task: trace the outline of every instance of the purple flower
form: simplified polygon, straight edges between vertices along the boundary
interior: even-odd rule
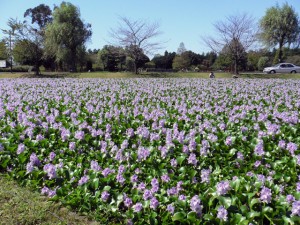
[[[101,195],[101,199],[105,202],[109,199],[110,195],[108,191],[103,191]]]
[[[260,156],[264,155],[265,154],[264,150],[263,141],[262,140],[255,146],[254,153],[255,155]]]
[[[30,163],[27,163],[26,168],[27,173],[31,173],[34,169],[34,164],[33,166],[32,162],[28,162]]]
[[[286,147],[287,149],[291,154],[292,155],[294,155],[294,153],[297,149],[298,147],[295,143],[289,142]]]
[[[230,185],[228,181],[222,181],[218,183],[217,186],[217,191],[218,195],[223,195],[227,194],[227,193],[230,189]]]
[[[56,167],[52,164],[46,164],[43,168],[44,172],[46,172],[49,178],[49,179],[53,179],[56,178]]]
[[[34,153],[33,152],[30,156],[30,161],[33,165],[38,166],[42,165],[41,164],[41,163],[36,154]]]
[[[225,206],[220,206],[218,209],[217,218],[218,218],[223,221],[227,221],[228,217],[226,216],[228,216],[228,212],[227,211],[224,207]]]
[[[286,142],[284,140],[280,140],[278,144],[278,147],[282,149],[285,149],[286,147]]]
[[[225,143],[227,146],[231,146],[232,144],[232,137],[228,136],[225,141]]]
[[[196,158],[196,155],[193,153],[191,153],[188,159],[188,163],[193,165],[196,166],[198,161]]]
[[[195,195],[190,201],[190,206],[191,210],[195,212],[201,216],[202,212],[202,209],[201,200],[200,200],[198,195]]]
[[[175,208],[173,205],[174,204],[168,204],[167,207],[167,211],[172,214],[174,214]]]
[[[70,142],[69,145],[69,149],[71,150],[75,150],[76,144],[75,142]]]
[[[261,161],[257,160],[254,164],[255,169],[256,168],[260,166],[261,165]]]
[[[101,171],[101,167],[99,165],[97,161],[92,160],[91,163],[90,167],[91,167],[92,170],[96,172]]]
[[[130,179],[132,183],[137,183],[138,181],[138,177],[135,173],[134,175],[132,175]]]
[[[296,191],[299,192],[300,192],[300,182],[297,182],[296,185]]]
[[[182,201],[185,201],[186,200],[186,196],[184,195],[179,195],[178,199]]]
[[[153,196],[151,190],[146,189],[144,192],[143,197],[144,200],[147,200],[152,198]]]
[[[79,140],[83,140],[85,135],[84,132],[85,131],[78,130],[80,131],[76,131],[75,134],[75,138]]]
[[[295,197],[294,196],[289,194],[289,195],[286,196],[286,201],[289,203],[291,203],[295,201]]]
[[[21,154],[25,149],[25,145],[21,143],[20,145],[19,143],[17,150],[17,154]]]
[[[292,215],[294,216],[295,215],[300,216],[300,201],[294,201],[292,205]]]
[[[88,182],[89,178],[87,175],[83,175],[85,176],[82,176],[80,180],[78,182],[79,187],[80,186]]]
[[[134,205],[133,205],[132,209],[133,207],[134,212],[140,212],[143,208],[142,204],[139,202],[137,203]]]
[[[114,171],[109,168],[105,168],[102,172],[102,174],[105,178],[106,177],[111,173]]]
[[[162,182],[165,182],[166,183],[170,181],[170,177],[166,174],[162,175],[161,178]]]
[[[158,207],[159,203],[159,202],[154,196],[150,201],[150,208],[155,209]]]
[[[173,159],[170,160],[171,166],[173,167],[177,167],[177,160],[173,158]]]
[[[50,190],[48,187],[44,186],[41,190],[41,194],[44,195],[48,195],[48,193]]]
[[[201,172],[201,183],[209,183],[210,181],[210,176],[211,170],[209,169],[202,169]]]
[[[128,208],[133,204],[132,199],[126,196],[124,201],[124,205]]]
[[[271,189],[264,187],[263,187],[260,193],[260,200],[265,203],[270,203],[272,199],[272,196]]]
[[[56,156],[57,155],[53,152],[52,151],[49,155],[49,160],[52,161],[53,161]]]

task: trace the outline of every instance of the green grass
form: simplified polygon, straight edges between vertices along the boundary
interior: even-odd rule
[[[79,73],[51,73],[47,72],[37,77],[42,78],[208,78],[209,74],[208,72],[202,72],[200,73],[192,72],[182,73],[184,72],[172,73],[143,73],[138,75],[126,72],[93,72],[87,73],[89,72]],[[251,73],[241,73],[238,78],[268,79],[272,78],[287,79],[300,79],[300,74],[273,74]],[[35,74],[23,73],[0,73],[0,78],[36,78]],[[232,78],[232,74],[220,72],[215,72],[216,78]]]
[[[15,182],[11,180],[4,175],[0,173],[0,225],[9,225],[18,224],[27,225],[46,224],[50,225],[52,224],[63,225],[67,224],[69,225],[74,224],[94,225],[98,223],[90,221],[87,217],[79,215],[69,210],[58,203],[48,201],[46,197],[41,196],[40,193],[35,192],[29,189],[30,188],[21,187]]]

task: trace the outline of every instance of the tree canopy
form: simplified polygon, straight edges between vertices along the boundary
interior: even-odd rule
[[[282,60],[282,53],[283,55],[282,49],[284,45],[294,43],[298,41],[300,31],[298,14],[295,11],[292,6],[290,6],[286,3],[281,7],[277,4],[276,6],[272,7],[267,10],[265,15],[260,21],[260,28],[261,30],[259,35],[260,39],[264,42],[266,46],[270,47],[279,46],[278,61],[281,62]]]
[[[77,71],[76,67],[78,58],[78,53],[87,40],[91,37],[92,33],[91,29],[91,25],[84,23],[80,17],[80,13],[79,8],[70,3],[63,2],[59,7],[55,8],[53,15],[53,21],[46,26],[45,35],[46,54],[49,55],[55,56],[57,62],[61,62],[63,61],[68,63],[72,71]]]

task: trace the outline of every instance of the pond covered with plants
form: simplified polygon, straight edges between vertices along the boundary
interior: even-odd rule
[[[35,188],[52,200],[59,200],[64,204],[82,212],[91,213],[102,223],[141,224],[244,224],[300,224],[300,124],[300,81],[270,79],[266,80],[196,79],[2,79],[0,85],[0,170],[7,173],[22,184]]]

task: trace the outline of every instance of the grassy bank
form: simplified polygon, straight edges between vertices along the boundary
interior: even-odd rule
[[[181,72],[175,73],[143,73],[138,75],[126,72],[93,72],[87,73],[89,72],[79,73],[51,73],[47,72],[37,77],[40,78],[208,78],[208,72],[204,72],[200,73],[192,72],[185,73]],[[278,79],[300,79],[300,74],[273,74],[251,73],[240,73],[239,78],[265,79],[269,79],[273,78]],[[0,73],[0,78],[36,78],[35,74],[25,73]],[[232,74],[229,73],[215,72],[216,78],[232,78]]]
[[[59,224],[63,225],[68,224],[74,224],[94,225],[98,223],[94,222],[91,222],[87,217],[81,216],[71,211],[57,203],[51,202],[37,192],[32,191],[29,188],[21,187],[15,182],[11,180],[3,175],[0,175],[0,225],[27,224],[54,224]]]

